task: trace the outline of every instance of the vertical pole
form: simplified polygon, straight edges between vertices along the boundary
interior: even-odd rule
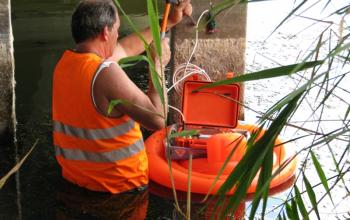
[[[10,0],[0,0],[0,142],[2,143],[14,138],[15,124],[16,121],[14,108],[15,104],[14,99],[15,98],[14,91],[15,80],[14,79],[14,71],[13,40],[11,20],[10,14],[11,16]]]

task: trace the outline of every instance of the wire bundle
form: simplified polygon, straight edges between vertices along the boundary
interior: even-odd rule
[[[180,94],[182,93],[183,82],[190,77],[197,74],[199,77],[199,79],[207,81],[211,81],[210,77],[209,76],[206,72],[205,70],[194,64],[190,63],[182,63],[184,64],[180,64],[174,72],[172,82],[173,80],[173,85],[166,91],[168,92],[174,88],[177,93]]]
[[[189,77],[196,74],[198,75],[199,79],[208,81],[212,81],[211,80],[209,76],[206,72],[205,70],[194,64],[190,63],[190,61],[192,58],[196,49],[198,42],[198,32],[200,20],[203,18],[204,14],[205,14],[209,12],[209,10],[204,10],[198,19],[196,25],[196,29],[195,44],[192,51],[187,63],[180,64],[176,69],[174,72],[172,82],[173,80],[173,84],[172,86],[168,88],[167,92],[168,94],[170,90],[174,88],[177,93],[181,95],[182,95],[183,82]],[[181,116],[183,121],[185,121],[185,118],[182,112],[177,108],[173,106],[169,105],[169,109],[170,108],[178,112]]]

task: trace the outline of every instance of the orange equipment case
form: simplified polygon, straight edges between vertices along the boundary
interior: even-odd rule
[[[200,81],[186,81],[184,85],[183,94],[182,109],[185,119],[184,124],[186,128],[189,127],[214,128],[232,129],[237,126],[239,105],[238,103],[240,90],[239,85],[235,84],[223,85],[209,88],[205,88],[194,92],[193,91],[203,86],[210,84],[210,82]]]
[[[186,81],[183,88],[182,111],[185,119],[182,122],[182,130],[199,130],[199,138],[193,138],[179,137],[174,140],[177,146],[201,149],[205,149],[206,147],[207,136],[213,134],[227,131],[231,131],[237,126],[238,120],[239,105],[238,103],[240,92],[240,87],[236,84],[222,85],[214,87],[201,89],[198,91],[193,91],[212,82],[200,81]]]

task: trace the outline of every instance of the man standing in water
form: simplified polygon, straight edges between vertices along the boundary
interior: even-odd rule
[[[140,125],[150,129],[160,129],[164,127],[164,118],[153,114],[163,115],[163,107],[159,96],[151,83],[147,94],[143,93],[127,76],[117,63],[121,58],[141,54],[145,50],[142,41],[134,34],[117,41],[120,22],[116,9],[112,0],[86,0],[79,3],[73,14],[71,27],[76,46],[75,50],[66,50],[59,61],[55,68],[53,80],[53,101],[52,105],[54,146],[57,160],[62,168],[62,174],[65,179],[73,183],[91,190],[118,193],[142,188],[148,184],[148,165],[147,156],[144,148]],[[193,10],[189,0],[182,0],[182,2],[174,6],[172,13],[169,17],[168,28],[172,27],[182,20],[183,15],[190,15]],[[162,59],[160,59],[153,50],[152,55],[157,72],[161,74],[161,66],[165,66],[169,62],[170,52],[167,39],[162,39]],[[116,106],[111,114],[107,114],[109,102],[117,99],[126,100],[134,105],[121,104]],[[153,40],[149,28],[141,32],[149,44]]]

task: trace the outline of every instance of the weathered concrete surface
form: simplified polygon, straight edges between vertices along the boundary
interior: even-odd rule
[[[14,110],[14,69],[13,46],[13,39],[11,23],[10,12],[11,12],[9,0],[0,0],[0,142],[7,141],[14,133],[14,123],[15,119]]]
[[[215,18],[217,31],[213,34],[207,34],[204,27],[199,30],[198,44],[191,63],[198,65],[206,71],[212,80],[216,81],[226,78],[226,72],[233,72],[236,74],[244,74],[245,66],[246,29],[247,7],[248,6],[240,4],[235,6],[232,8],[224,11]],[[183,22],[177,26],[174,32],[172,33],[174,41],[173,47],[174,59],[174,70],[181,64],[187,62],[195,44],[195,30],[194,26],[189,24],[189,19],[185,18]],[[197,21],[202,12],[209,8],[209,2],[204,2],[201,0],[192,0],[193,8],[193,18]],[[171,94],[170,102],[175,106],[181,108],[181,95],[174,93]],[[241,83],[241,93],[240,98],[243,103],[243,97],[244,85]],[[240,108],[240,119],[244,118],[243,108]],[[169,119],[172,120],[179,121],[179,117],[176,116]],[[214,0],[213,4],[221,1],[219,0]]]

